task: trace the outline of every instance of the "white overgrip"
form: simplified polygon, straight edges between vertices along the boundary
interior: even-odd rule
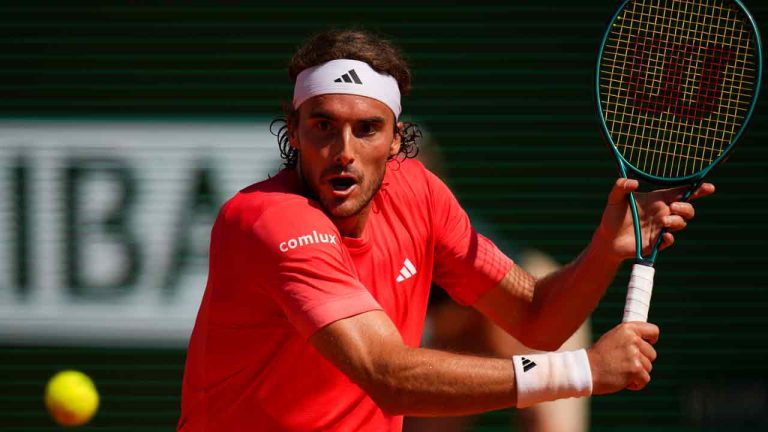
[[[626,299],[623,320],[623,322],[639,321],[643,322],[647,322],[648,313],[651,299],[655,269],[650,266],[639,264],[634,264],[631,272]]]

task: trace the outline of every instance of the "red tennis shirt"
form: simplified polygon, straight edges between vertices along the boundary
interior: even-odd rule
[[[389,161],[382,187],[373,200],[369,219],[361,238],[344,238],[316,201],[301,196],[303,186],[294,169],[285,169],[272,178],[242,190],[223,206],[212,231],[208,282],[189,345],[182,395],[182,412],[178,427],[180,431],[401,431],[403,417],[384,414],[367,394],[322,356],[307,340],[314,332],[335,321],[371,310],[384,310],[398,328],[406,345],[418,347],[425,318],[430,284],[433,279],[461,304],[472,304],[508,272],[513,263],[490,242],[471,228],[468,218],[446,185],[415,160]]]

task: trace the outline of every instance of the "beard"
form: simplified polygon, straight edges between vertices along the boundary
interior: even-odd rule
[[[372,180],[374,182],[366,187],[363,187],[364,183],[360,181],[359,191],[355,196],[342,199],[331,197],[327,200],[321,200],[321,204],[326,212],[334,219],[343,219],[355,217],[368,207],[371,202],[380,189],[383,183],[383,174]]]
[[[328,186],[324,184],[311,184],[303,171],[301,161],[299,160],[298,171],[311,197],[320,203],[325,213],[333,219],[345,219],[355,217],[365,210],[381,188],[386,170],[386,165],[380,172],[374,173],[374,177],[368,182],[365,174],[353,167],[333,166],[324,170],[318,178],[323,179],[330,175],[349,174],[353,175],[357,178],[356,189],[350,196],[342,197],[333,196],[328,190]]]

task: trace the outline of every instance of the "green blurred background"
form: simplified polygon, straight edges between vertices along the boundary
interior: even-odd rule
[[[144,167],[184,160],[191,124],[265,128],[292,92],[284,66],[295,48],[309,33],[331,27],[359,26],[384,33],[402,47],[414,70],[414,92],[403,101],[405,118],[419,122],[444,149],[451,186],[463,204],[518,244],[534,246],[566,263],[589,241],[617,170],[600,136],[593,98],[594,65],[603,32],[618,1],[539,0],[510,2],[506,5],[450,2],[373,6],[360,2],[332,3],[293,1],[285,5],[204,6],[200,3],[149,6],[134,2],[96,6],[36,5],[0,6],[0,98],[0,248],[4,263],[0,299],[0,431],[57,431],[44,410],[41,397],[47,378],[61,368],[77,368],[93,376],[103,398],[96,420],[82,430],[137,431],[172,430],[178,417],[184,358],[184,325],[194,318],[194,310],[174,309],[179,289],[194,299],[204,288],[205,240],[216,207],[240,187],[264,177],[264,172],[240,166],[238,182],[225,183],[216,158],[229,151],[213,142],[195,144],[197,162],[186,166],[191,174],[170,179],[190,188],[173,213],[183,215],[169,226],[173,257],[162,264],[175,271],[151,270],[144,249],[154,245],[120,233],[154,229],[137,214],[124,221],[118,213],[89,224],[77,218],[78,206],[70,202],[90,187],[64,189],[70,199],[52,207],[34,204],[35,186],[56,184],[58,177],[44,178],[48,170],[63,167],[68,184],[77,184],[79,163],[116,185],[122,204],[154,194],[166,178],[143,179]],[[697,220],[659,260],[651,319],[662,328],[652,383],[645,391],[592,398],[592,431],[768,430],[768,295],[766,291],[768,233],[763,224],[768,211],[765,169],[768,108],[761,103],[749,131],[729,163],[712,174],[719,194],[698,204]],[[99,228],[113,236],[93,244],[116,243],[126,255],[111,272],[78,278],[77,243]],[[623,271],[592,318],[596,337],[620,321],[627,276]],[[157,147],[136,148],[109,140],[150,124],[177,131],[173,146],[156,137]],[[55,142],[56,130],[90,124],[100,138],[95,159],[88,156],[89,144]],[[77,338],[60,332],[55,307],[66,303],[66,314],[94,317]],[[111,314],[124,306],[144,323],[122,338],[119,326],[105,333]],[[188,316],[177,333],[161,337],[165,306]],[[485,414],[475,430],[507,430],[508,412]],[[235,149],[258,159],[266,151],[274,174],[278,148]],[[109,154],[131,154],[133,165],[123,178]],[[768,21],[768,4],[754,0],[746,2],[759,22]],[[126,300],[135,290],[156,300],[148,313],[140,300]],[[47,239],[46,223],[63,225]],[[59,266],[45,267],[41,262],[60,259]],[[194,224],[196,234],[177,229]],[[43,244],[50,244],[55,252],[45,254]],[[38,285],[51,295],[37,296]],[[83,283],[90,276],[104,283]],[[36,129],[53,131],[45,138]]]

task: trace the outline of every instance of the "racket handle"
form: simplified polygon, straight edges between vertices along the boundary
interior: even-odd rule
[[[653,267],[641,264],[634,264],[632,270],[628,287],[623,318],[622,322],[640,321],[647,322],[653,286],[653,279],[655,271]]]

